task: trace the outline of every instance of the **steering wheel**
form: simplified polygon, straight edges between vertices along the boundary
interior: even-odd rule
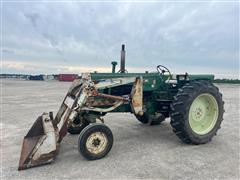
[[[172,75],[169,69],[162,65],[158,65],[157,67],[157,71],[158,71],[160,75],[166,75],[166,72],[168,76],[169,75],[168,79],[166,80],[170,80],[172,76]]]

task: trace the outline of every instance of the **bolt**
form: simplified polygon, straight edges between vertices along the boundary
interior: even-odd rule
[[[92,143],[93,145],[97,147],[98,146],[100,145],[100,141],[97,137],[97,139],[94,139]]]

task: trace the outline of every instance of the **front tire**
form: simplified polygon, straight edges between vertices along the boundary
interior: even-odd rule
[[[94,123],[89,125],[85,128],[83,130],[80,134],[78,140],[78,149],[80,153],[81,154],[87,159],[89,160],[93,160],[100,159],[107,155],[111,149],[113,144],[113,135],[110,129],[105,125],[101,123]]]
[[[184,142],[190,144],[203,144],[209,142],[212,138],[217,132],[220,127],[223,117],[224,110],[222,96],[217,87],[211,83],[207,81],[193,81],[189,83],[180,88],[174,99],[173,103],[171,105],[171,125],[176,135]]]

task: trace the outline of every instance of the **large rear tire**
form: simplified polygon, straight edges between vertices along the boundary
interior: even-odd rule
[[[224,103],[222,99],[222,95],[219,91],[218,88],[211,83],[207,81],[193,81],[188,83],[179,89],[178,93],[174,97],[173,103],[171,105],[171,114],[170,112],[171,120],[171,125],[176,135],[184,142],[190,144],[203,144],[209,142],[212,138],[217,132],[220,127],[221,123],[223,119],[224,107],[223,108]]]

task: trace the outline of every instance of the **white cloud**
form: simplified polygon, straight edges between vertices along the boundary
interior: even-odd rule
[[[76,3],[72,2],[66,3],[12,3],[4,4],[3,21],[3,61],[10,65],[4,67],[6,72],[11,71],[35,73],[46,72],[53,72],[59,70],[73,71],[75,72],[94,69],[101,71],[108,69],[109,65],[112,60],[119,60],[120,47],[122,43],[126,43],[127,56],[127,68],[132,71],[137,71],[154,70],[157,64],[165,64],[176,69],[180,69],[183,67],[191,67],[196,70],[203,70],[209,68],[209,72],[221,71],[228,75],[228,72],[239,72],[239,44],[239,36],[238,31],[239,19],[238,15],[239,7],[234,3],[219,3],[211,1],[203,3],[118,3]],[[12,66],[11,60],[15,62]]]

